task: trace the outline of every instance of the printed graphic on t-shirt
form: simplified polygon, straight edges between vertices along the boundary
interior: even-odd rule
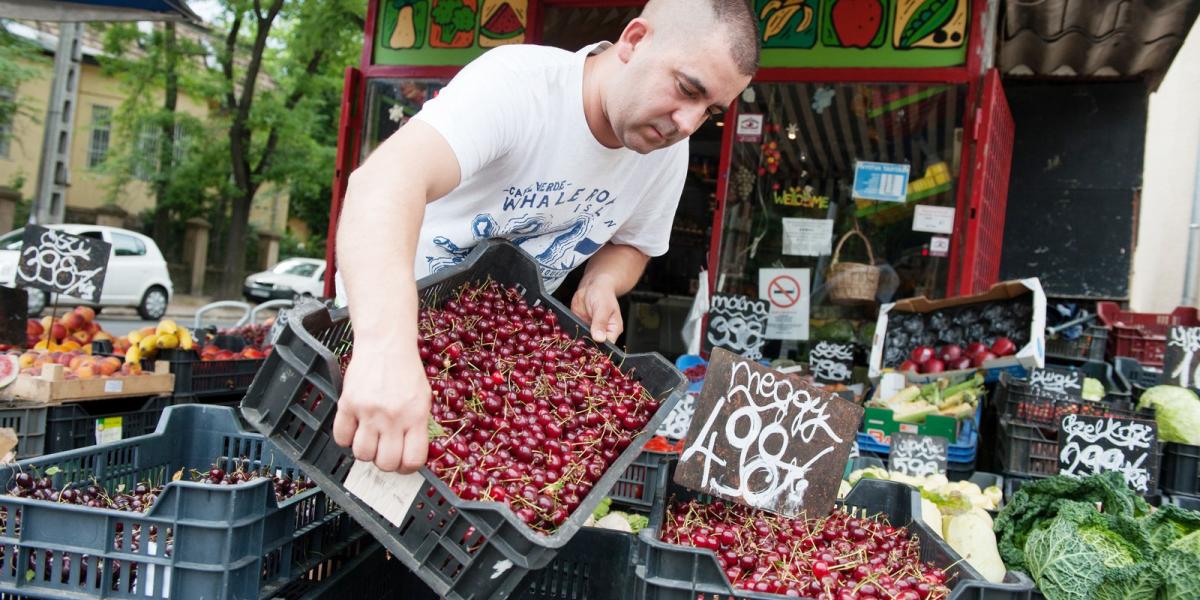
[[[499,214],[481,213],[473,217],[469,240],[453,240],[443,236],[434,237],[433,243],[442,252],[440,256],[425,256],[431,272],[462,262],[475,244],[484,239],[508,238],[534,257],[540,265],[541,274],[549,289],[555,289],[570,272],[602,247],[612,236],[619,224],[609,217],[616,199],[607,189],[572,185],[568,180],[546,181],[523,187],[512,186],[505,190]]]

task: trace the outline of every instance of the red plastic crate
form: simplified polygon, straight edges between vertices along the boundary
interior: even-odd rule
[[[1097,306],[1100,319],[1114,332],[1109,338],[1109,358],[1122,357],[1136,358],[1141,364],[1159,367],[1163,366],[1167,337],[1172,326],[1200,326],[1200,316],[1194,307],[1179,307],[1169,314],[1138,313],[1121,310],[1117,304],[1112,302],[1100,302]]]

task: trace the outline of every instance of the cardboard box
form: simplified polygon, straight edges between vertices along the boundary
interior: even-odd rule
[[[923,424],[914,424],[894,421],[892,409],[874,407],[866,407],[861,431],[869,435],[881,444],[891,445],[891,434],[902,432],[947,438],[951,444],[957,442],[961,423],[958,419],[935,414],[928,416]]]
[[[1046,299],[1038,278],[1026,279],[997,283],[987,292],[971,296],[965,296],[936,300],[920,297],[883,305],[880,310],[870,355],[869,378],[876,383],[882,374],[893,369],[884,369],[882,365],[889,315],[897,312],[928,313],[941,309],[1010,299],[1025,295],[1031,295],[1033,310],[1031,318],[1029,342],[1014,355],[1000,358],[984,363],[983,370],[988,372],[989,378],[997,374],[992,372],[1015,368],[1043,368],[1045,363],[1045,343]],[[922,383],[946,377],[959,377],[975,371],[970,369],[932,374],[905,373],[909,382]]]

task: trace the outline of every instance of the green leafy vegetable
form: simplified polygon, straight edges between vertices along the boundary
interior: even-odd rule
[[[1106,514],[1134,518],[1149,514],[1149,505],[1126,485],[1122,475],[1116,471],[1079,479],[1057,476],[1026,484],[1016,493],[995,520],[995,530],[998,535],[998,544],[1001,556],[1008,567],[1013,570],[1028,571],[1025,556],[1026,542],[1034,528],[1052,520],[1064,506],[1081,503],[1091,506],[1099,502]]]
[[[1095,600],[1099,590],[1116,587],[1125,590],[1143,589],[1146,585],[1157,591],[1157,582],[1153,575],[1141,575],[1149,570],[1149,540],[1144,531],[1135,520],[1127,516],[1100,513],[1087,503],[1066,501],[1052,520],[1030,531],[1024,548],[1025,562],[1038,587],[1049,600]]]
[[[593,519],[597,520],[597,521],[608,515],[611,509],[611,498],[605,497],[607,498],[602,499],[592,514]]]
[[[1144,392],[1137,408],[1153,407],[1155,411],[1155,418],[1158,424],[1158,436],[1160,440],[1191,445],[1200,445],[1200,398],[1189,389],[1173,386],[1162,385],[1153,387]]]
[[[1193,532],[1173,542],[1160,554],[1157,565],[1162,574],[1163,585],[1161,600],[1177,600],[1194,599],[1200,587],[1200,532]]]
[[[649,521],[647,516],[638,514],[627,514],[626,517],[631,527],[633,533],[636,534],[642,529],[648,526]]]
[[[1106,391],[1103,385],[1099,380],[1092,378],[1085,378],[1082,391],[1082,399],[1092,401],[1102,401],[1106,394]]]
[[[1149,516],[1141,520],[1150,538],[1152,546],[1156,551],[1162,551],[1180,539],[1195,532],[1200,531],[1200,512],[1188,510],[1172,505],[1165,505]]]

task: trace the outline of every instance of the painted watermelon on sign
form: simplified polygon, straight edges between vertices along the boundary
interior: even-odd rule
[[[481,12],[481,25],[479,31],[479,46],[484,47],[494,47],[507,44],[523,43],[525,39],[527,12],[527,0],[485,0]]]

